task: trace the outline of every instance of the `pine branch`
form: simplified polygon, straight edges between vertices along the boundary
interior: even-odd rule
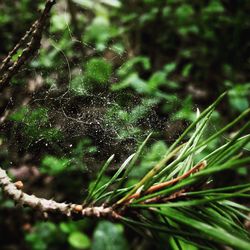
[[[0,184],[4,193],[20,204],[28,206],[45,214],[54,212],[74,218],[76,214],[78,218],[89,217],[115,219],[131,226],[147,230],[153,234],[164,232],[169,236],[177,238],[183,238],[192,244],[204,244],[204,240],[215,245],[217,250],[222,244],[246,250],[249,248],[249,234],[240,223],[240,219],[250,220],[244,212],[250,209],[228,200],[235,197],[250,197],[250,184],[210,189],[205,188],[206,180],[215,174],[224,170],[245,166],[250,163],[250,157],[239,158],[241,151],[250,140],[250,134],[241,136],[250,129],[250,120],[237,132],[231,140],[208,155],[193,167],[186,165],[189,157],[199,153],[205,148],[200,146],[203,142],[198,143],[191,137],[188,142],[189,148],[177,148],[164,156],[162,160],[140,180],[137,185],[128,187],[121,185],[124,179],[122,174],[130,163],[135,165],[135,159],[140,155],[134,154],[128,157],[112,177],[100,187],[97,186],[114,156],[109,158],[102,168],[93,187],[89,191],[89,195],[85,201],[85,205],[77,204],[62,203],[37,197],[33,195],[29,195],[22,191],[23,185],[21,181],[13,183],[7,175],[6,171],[0,168]],[[152,192],[143,192],[135,199],[131,199],[131,191],[141,189],[151,183],[154,183],[147,189]],[[162,172],[167,169],[169,173],[175,172],[176,178],[169,180],[168,176],[174,176],[170,174],[159,181],[156,177],[161,169]],[[237,122],[233,122],[220,130],[224,132],[232,127]],[[197,125],[195,134],[199,139],[202,132]],[[205,141],[210,142],[220,135],[220,131],[215,138],[213,134]],[[110,192],[110,187],[115,185],[119,186],[117,190]],[[207,115],[201,114],[204,118],[200,121],[208,122]],[[118,201],[126,201],[129,196],[129,202],[122,202],[118,205]],[[245,116],[240,116],[234,120],[238,121]],[[185,171],[181,174],[182,166],[185,166]],[[182,201],[175,200],[182,197]],[[179,153],[177,158],[172,157]],[[248,110],[245,115],[250,115]],[[190,235],[185,234],[188,230]],[[94,206],[88,204],[99,204]]]
[[[60,203],[53,200],[43,199],[45,198],[39,198],[34,195],[29,195],[22,191],[23,185],[21,181],[14,183],[11,180],[4,169],[0,168],[0,185],[2,188],[4,193],[11,198],[17,203],[23,205],[36,209],[43,213],[59,213],[71,217],[74,215],[80,215],[83,217],[101,217],[117,219],[121,216],[114,211],[112,207],[97,206],[95,207],[84,207],[80,204]]]
[[[204,161],[197,164],[192,168],[188,171],[182,175],[171,180],[164,182],[159,183],[152,186],[145,191],[144,194],[149,194],[160,190],[176,183],[179,181],[184,179],[193,174],[199,171],[204,168],[207,164],[206,161]],[[134,194],[127,198],[126,202],[131,202],[131,200],[136,199],[138,199],[141,195],[142,194],[138,192]],[[154,198],[153,200],[154,202],[158,200],[158,199]],[[147,203],[151,202],[148,199]]]

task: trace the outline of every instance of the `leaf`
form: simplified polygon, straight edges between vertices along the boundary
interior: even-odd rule
[[[221,2],[219,1],[221,0],[212,0],[207,7],[203,9],[204,13],[209,14],[220,14],[224,12],[224,8]]]
[[[118,180],[118,178],[120,175],[128,165],[135,155],[135,153],[131,155],[123,162],[123,164],[121,166],[111,178],[107,184],[106,182],[106,185],[101,191],[98,195],[99,196],[104,193],[105,193],[106,190],[108,190],[108,188]],[[112,196],[112,194],[110,198],[109,196],[109,200]],[[115,193],[114,191],[113,194]],[[122,182],[122,179],[121,180]]]
[[[162,85],[166,83],[166,78],[167,74],[165,72],[161,71],[155,71],[157,72],[153,73],[148,81],[148,87],[150,90],[151,91],[155,91],[155,89],[156,89]]]
[[[120,32],[118,28],[110,25],[109,18],[107,14],[103,13],[100,12],[93,20],[90,25],[88,25],[84,33],[84,38],[83,36],[84,41],[88,43],[95,44],[95,48],[99,51],[104,51],[107,47],[108,42]],[[93,8],[94,8],[98,6],[101,6],[90,1],[87,2],[93,4]]]
[[[243,239],[236,237],[225,230],[219,227],[214,227],[209,224],[206,223],[189,217],[185,212],[178,211],[177,209],[169,208],[164,208],[164,210],[157,210],[157,213],[164,215],[176,221],[189,227],[199,231],[201,234],[205,234],[209,237],[211,237],[211,240],[216,241],[219,243],[226,244],[237,248],[238,249],[246,250],[249,249],[249,243]]]
[[[43,250],[50,249],[50,244],[54,241],[58,240],[57,229],[56,225],[54,223],[50,222],[40,222],[36,223],[33,229],[30,233],[26,234],[25,239],[31,247],[31,249],[38,250]]]
[[[187,4],[183,4],[177,8],[175,12],[175,14],[179,21],[184,23],[185,22],[189,19],[194,15],[194,10],[192,6]]]
[[[147,57],[141,56],[137,56],[127,61],[119,68],[117,73],[118,73],[119,76],[123,76],[123,77],[128,75],[129,74],[133,72],[136,73],[135,70],[135,66],[140,66],[145,70],[149,70],[151,67],[150,59]]]
[[[99,171],[99,173],[96,180],[92,185],[92,186],[89,187],[89,194],[87,198],[86,197],[86,202],[88,202],[91,197],[98,187],[98,185],[100,182],[104,174],[114,157],[114,153],[105,163],[101,168]]]
[[[237,111],[242,112],[249,107],[250,102],[249,102],[250,84],[250,83],[246,83],[244,84],[239,84],[234,86],[228,93],[228,95],[230,106]]]
[[[185,65],[182,70],[182,76],[186,78],[190,76],[190,73],[193,67],[193,64],[191,63],[189,63]]]
[[[125,250],[129,249],[128,244],[124,236],[123,231],[123,226],[120,224],[116,224],[106,221],[101,221],[97,226],[94,233],[93,241],[91,250]]]
[[[51,26],[50,28],[51,32],[56,32],[61,31],[67,29],[68,23],[70,22],[70,18],[69,14],[67,14],[66,12],[62,14],[52,15],[51,22]]]
[[[116,91],[131,87],[132,88],[137,92],[140,93],[145,93],[148,91],[148,87],[146,82],[142,79],[140,77],[137,72],[135,72],[127,75],[122,81],[117,83],[118,84],[113,84],[111,88],[114,91]]]
[[[172,62],[173,63],[169,63],[164,66],[164,70],[167,75],[167,76],[175,70],[177,66],[176,63]]]
[[[119,7],[121,7],[121,2],[118,0],[101,0],[99,1],[110,6],[118,8]]]
[[[59,225],[60,230],[64,233],[68,234],[72,232],[77,230],[77,227],[75,223],[71,222],[61,222]]]
[[[83,233],[78,231],[71,233],[68,238],[68,241],[71,246],[77,249],[86,249],[90,247],[91,243],[89,237]]]

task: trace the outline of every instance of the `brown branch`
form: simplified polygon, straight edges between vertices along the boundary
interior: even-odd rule
[[[3,74],[5,70],[9,67],[10,67],[9,63],[11,61],[12,56],[16,54],[18,50],[26,41],[33,32],[36,26],[38,21],[36,20],[31,27],[20,40],[12,50],[13,51],[10,51],[7,57],[3,60],[1,65],[0,68],[0,74]],[[12,66],[13,64],[13,62],[10,63]]]
[[[40,44],[42,36],[43,31],[51,9],[54,4],[55,4],[55,0],[47,0],[44,10],[41,15],[39,19],[34,23],[30,29],[23,37],[15,47],[3,61],[0,70],[2,76],[0,80],[0,87],[1,89],[7,86],[9,83],[11,79],[18,71],[21,67],[23,65],[31,58],[40,47]],[[23,44],[25,41],[26,43],[25,47],[23,50],[21,55],[19,55],[18,59],[14,62],[11,63],[10,64],[11,58]],[[30,40],[28,43],[27,41],[29,36],[31,36]]]
[[[181,180],[186,178],[192,174],[193,174],[199,171],[205,167],[206,166],[206,162],[204,161],[199,163],[198,164],[182,175],[173,179],[169,181],[157,184],[149,188],[146,192],[147,194],[150,193],[155,192],[168,186],[176,183]]]
[[[174,184],[181,180],[186,178],[192,174],[193,174],[199,171],[204,168],[207,164],[206,161],[204,161],[197,164],[192,168],[188,171],[182,175],[166,182],[160,183],[152,186],[146,190],[143,194],[148,194],[156,192],[166,187]],[[127,198],[126,202],[133,200],[131,199],[137,199],[141,196],[141,192],[138,192]]]
[[[25,205],[38,210],[44,213],[48,213],[55,212],[71,217],[76,214],[85,217],[103,217],[108,218],[119,219],[121,216],[111,207],[97,206],[99,207],[84,207],[79,204],[61,203],[55,201],[37,197],[34,195],[29,195],[22,191],[23,183],[20,181],[13,183],[7,175],[6,171],[0,168],[0,185],[2,188],[4,193],[11,198],[18,204]]]
[[[172,200],[176,199],[182,196],[185,196],[187,191],[190,189],[182,189],[180,190],[176,192],[175,192],[167,197],[157,196],[150,199],[148,199],[144,202],[143,203],[143,204],[154,203],[158,202],[160,201],[164,203],[169,201]]]

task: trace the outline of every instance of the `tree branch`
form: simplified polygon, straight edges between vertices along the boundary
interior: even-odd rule
[[[0,69],[1,76],[0,83],[0,89],[2,89],[9,84],[10,81],[13,76],[17,73],[21,66],[25,64],[34,54],[40,47],[40,44],[42,36],[43,31],[51,9],[53,5],[54,5],[56,1],[54,0],[47,0],[45,7],[39,19],[33,24],[28,32],[21,38],[19,42],[3,61],[1,66]],[[26,41],[25,47],[22,52],[21,54],[15,62],[11,62],[11,58],[17,51]],[[28,40],[29,36],[31,36],[29,43],[27,40]]]
[[[14,200],[17,204],[25,205],[38,210],[44,213],[49,213],[53,212],[62,214],[71,217],[74,215],[79,215],[83,217],[105,217],[107,218],[118,219],[122,217],[118,213],[114,211],[112,207],[106,207],[102,206],[94,207],[83,207],[82,205],[78,204],[64,203],[60,203],[55,201],[37,197],[34,195],[29,195],[22,191],[23,184],[19,181],[15,183],[13,183],[6,173],[7,172],[0,167],[0,185],[2,188],[4,193]]]
[[[192,168],[188,171],[182,175],[175,178],[171,180],[157,184],[154,185],[148,188],[143,194],[148,194],[156,192],[164,188],[174,184],[182,180],[199,171],[205,167],[206,167],[207,164],[206,161],[204,161],[197,164]],[[141,192],[138,192],[130,196],[125,200],[126,202],[127,203],[132,201],[133,199],[137,199],[141,197]],[[152,201],[155,201],[162,197],[155,197]],[[147,202],[151,202],[151,199],[149,200],[147,200]]]

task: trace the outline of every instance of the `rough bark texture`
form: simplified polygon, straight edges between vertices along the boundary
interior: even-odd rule
[[[44,213],[49,213],[51,212],[60,213],[69,217],[70,217],[76,214],[89,217],[91,216],[96,217],[105,217],[117,219],[121,216],[115,212],[112,207],[106,207],[102,206],[94,207],[83,207],[81,204],[60,203],[53,200],[49,200],[42,198],[36,197],[35,195],[31,195],[27,194],[21,190],[22,186],[20,181],[13,183],[6,173],[6,171],[0,168],[0,185],[2,188],[4,193],[11,198],[18,204],[25,205],[38,210]]]

